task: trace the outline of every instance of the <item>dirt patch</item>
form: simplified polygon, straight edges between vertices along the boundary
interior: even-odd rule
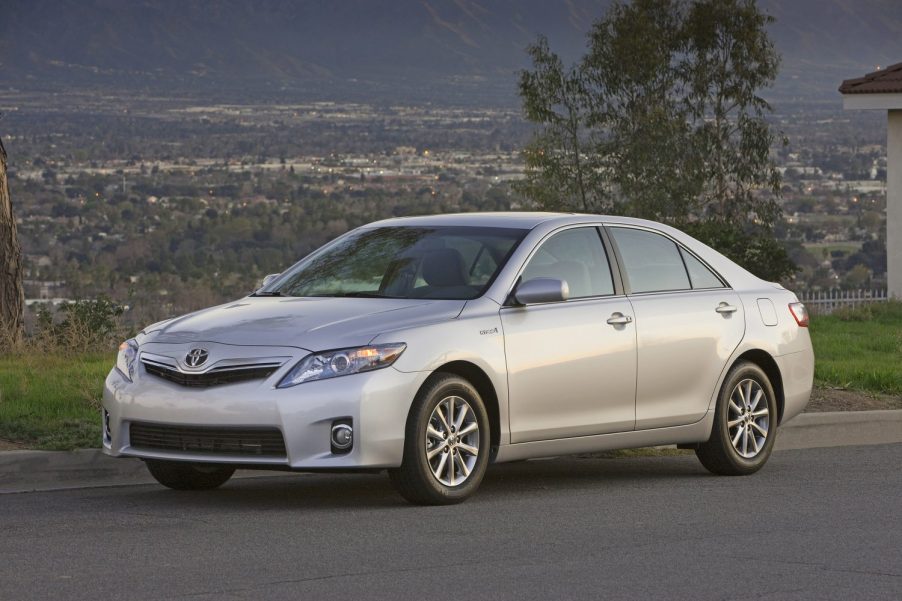
[[[0,451],[17,450],[24,449],[26,445],[24,445],[3,439],[0,439]]]
[[[816,387],[812,392],[811,400],[805,410],[807,412],[856,411],[875,410],[886,410],[891,409],[902,410],[902,396],[885,395],[838,388],[826,388]]]

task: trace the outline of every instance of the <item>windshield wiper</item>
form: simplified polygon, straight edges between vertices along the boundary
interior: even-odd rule
[[[282,296],[282,293],[278,291],[257,291],[249,296],[256,297],[278,297]]]
[[[358,291],[353,291],[351,292],[344,292],[310,295],[316,297],[346,297],[369,298],[389,298],[381,294]]]

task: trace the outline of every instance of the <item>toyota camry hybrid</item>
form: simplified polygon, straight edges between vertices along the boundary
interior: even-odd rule
[[[342,235],[278,275],[267,277],[261,288],[243,299],[151,325],[121,346],[115,367],[106,379],[103,400],[103,448],[110,456],[142,458],[158,482],[175,489],[209,489],[225,483],[237,468],[325,471],[387,471],[399,493],[414,503],[439,504],[462,502],[478,488],[490,463],[623,448],[673,444],[694,449],[703,466],[715,474],[748,475],[762,467],[773,449],[778,426],[803,411],[811,392],[814,362],[805,307],[783,286],[761,280],[702,243],[669,226],[632,218],[544,213],[479,213],[393,219],[366,225]]]

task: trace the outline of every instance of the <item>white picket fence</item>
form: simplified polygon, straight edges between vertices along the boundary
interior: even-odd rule
[[[888,298],[886,289],[863,290],[865,289],[851,290],[832,289],[824,291],[806,291],[796,293],[799,298],[813,314],[829,314],[839,307],[856,307],[877,302],[886,302]]]

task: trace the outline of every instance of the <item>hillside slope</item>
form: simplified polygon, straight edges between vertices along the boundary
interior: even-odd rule
[[[514,98],[517,69],[526,65],[523,49],[540,32],[548,35],[554,48],[570,60],[578,56],[585,44],[585,33],[592,21],[603,13],[610,0],[139,0],[5,0],[0,19],[0,82],[28,85],[102,84],[133,87],[178,86],[236,86],[264,91],[285,86],[328,90],[365,91],[402,95],[414,92],[440,102],[446,94],[477,90]],[[771,32],[784,58],[784,74],[779,93],[814,96],[834,91],[841,78],[858,75],[880,64],[902,61],[902,3],[897,0],[766,0],[760,5],[778,19]]]

